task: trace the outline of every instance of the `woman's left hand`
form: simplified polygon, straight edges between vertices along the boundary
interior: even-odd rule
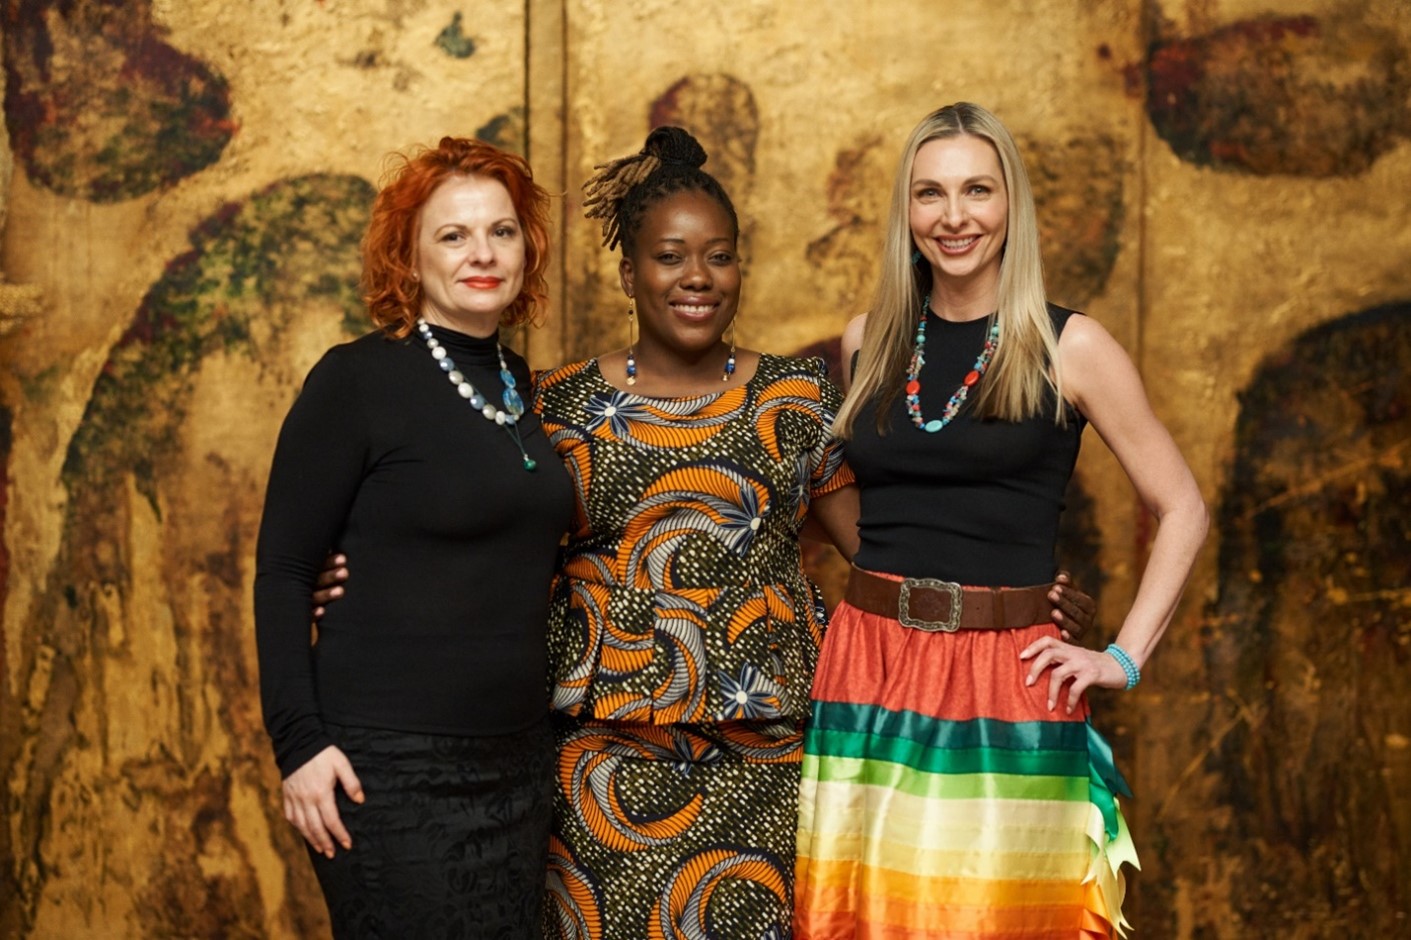
[[[1066,712],[1070,714],[1075,710],[1085,691],[1092,686],[1113,689],[1125,689],[1127,684],[1127,676],[1121,665],[1110,654],[1079,647],[1050,636],[1035,641],[1020,653],[1020,660],[1031,662],[1025,686],[1034,686],[1040,679],[1045,671],[1049,669],[1049,688],[1047,706],[1050,712],[1056,707],[1064,686],[1068,686],[1066,698]]]

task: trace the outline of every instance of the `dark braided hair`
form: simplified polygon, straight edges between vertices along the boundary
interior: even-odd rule
[[[718,181],[700,168],[708,160],[705,151],[692,135],[680,127],[662,126],[650,133],[641,151],[594,167],[598,172],[585,183],[585,217],[603,220],[603,243],[609,250],[621,244],[624,255],[630,255],[635,247],[635,237],[647,210],[669,195],[686,191],[700,191],[711,197],[726,210],[736,235],[739,231],[738,217],[729,196]]]

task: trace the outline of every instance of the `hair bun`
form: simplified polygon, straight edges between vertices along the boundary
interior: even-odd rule
[[[697,140],[688,132],[682,128],[674,126],[663,126],[657,128],[650,133],[643,148],[644,153],[654,156],[664,165],[682,165],[699,169],[707,160],[707,154]]]

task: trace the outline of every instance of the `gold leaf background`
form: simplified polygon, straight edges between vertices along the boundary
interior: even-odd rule
[[[254,536],[274,433],[305,372],[323,349],[356,331],[356,241],[386,153],[449,135],[480,135],[525,153],[561,202],[549,322],[516,340],[540,368],[625,342],[615,263],[579,212],[578,190],[594,164],[637,148],[655,120],[687,124],[701,137],[741,211],[747,268],[741,343],[773,352],[824,349],[866,302],[896,156],[908,130],[930,109],[965,98],[995,109],[1021,142],[1036,185],[1054,299],[1092,312],[1128,347],[1218,520],[1173,628],[1138,691],[1095,702],[1138,796],[1129,807],[1144,864],[1129,902],[1140,937],[1389,936],[1405,931],[1411,908],[1411,697],[1411,509],[1405,496],[1410,420],[1411,146],[1407,142],[1411,9],[1401,0],[1100,0],[1096,1],[748,0],[713,7],[651,0],[526,0],[510,3],[427,0],[143,0],[116,11],[96,0],[28,0],[4,10],[7,139],[0,149],[0,420],[4,426],[0,768],[7,820],[0,837],[0,935],[23,937],[310,936],[326,928],[316,885],[278,805],[278,779],[259,723],[250,603]],[[1092,434],[1079,467],[1093,556],[1068,560],[1101,571],[1102,628],[1113,633],[1132,594],[1150,527],[1114,462]],[[836,597],[837,559],[816,558],[818,573]]]

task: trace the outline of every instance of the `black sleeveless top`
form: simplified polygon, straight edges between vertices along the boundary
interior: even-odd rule
[[[904,396],[899,392],[888,413],[887,433],[878,435],[875,402],[860,408],[846,454],[861,487],[860,548],[854,560],[857,567],[911,577],[932,577],[968,585],[1015,586],[1048,582],[1056,573],[1055,546],[1064,493],[1077,458],[1084,418],[1066,403],[1067,424],[1056,425],[1051,391],[1042,413],[1020,422],[975,419],[972,399],[952,422],[933,434],[914,428],[906,413]],[[990,319],[955,324],[931,314],[927,326],[926,360],[922,370],[920,400],[923,416],[937,419],[982,350]],[[1056,333],[1060,334],[1073,311],[1049,305]]]

